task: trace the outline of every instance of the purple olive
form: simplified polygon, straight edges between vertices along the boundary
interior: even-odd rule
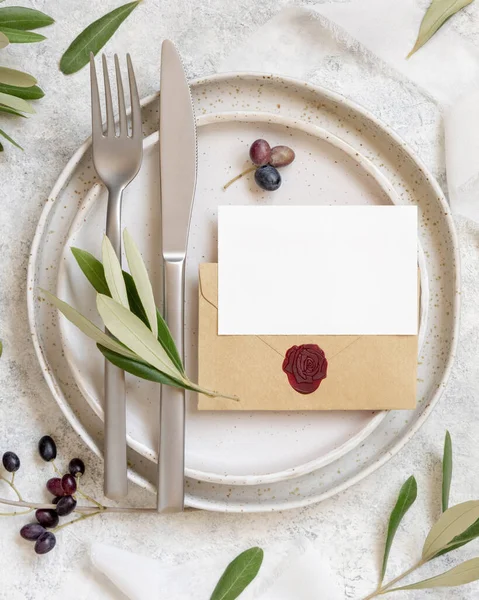
[[[50,532],[44,532],[36,541],[34,549],[37,554],[45,554],[51,551],[55,547],[56,543],[56,538],[54,534]]]
[[[295,154],[293,150],[286,146],[280,145],[272,148],[271,152],[271,156],[269,162],[272,166],[277,167],[283,167],[288,165],[292,163],[295,158]]]
[[[255,165],[260,166],[266,165],[270,162],[271,152],[271,148],[269,144],[266,140],[262,139],[258,139],[251,145],[249,154],[252,161]]]
[[[59,522],[59,517],[55,510],[51,509],[39,509],[35,511],[35,516],[39,524],[46,528],[52,528],[57,526]]]
[[[46,484],[47,489],[52,495],[57,496],[64,496],[65,492],[62,486],[62,481],[60,478],[56,477],[48,480]]]
[[[68,495],[63,497],[58,501],[56,511],[58,516],[62,517],[67,515],[71,513],[75,508],[77,503],[75,499],[70,495]]]
[[[25,525],[21,528],[20,533],[21,537],[27,540],[32,541],[37,540],[45,531],[44,527],[38,523],[32,523]]]
[[[77,489],[77,486],[76,481],[74,476],[69,473],[63,476],[61,480],[61,485],[66,496],[67,495],[71,495],[75,493]]]

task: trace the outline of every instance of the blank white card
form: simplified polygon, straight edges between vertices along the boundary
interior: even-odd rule
[[[364,206],[219,206],[218,236],[219,290],[218,307],[218,331],[220,335],[412,335],[417,333],[418,308],[417,271],[417,208],[409,206]]]

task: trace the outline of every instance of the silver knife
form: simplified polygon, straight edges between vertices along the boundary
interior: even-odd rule
[[[160,193],[162,216],[162,248],[164,265],[164,315],[180,355],[184,357],[184,296],[185,278],[184,271],[188,233],[196,183],[197,165],[197,147],[195,119],[189,86],[179,53],[171,41],[165,40],[162,45],[161,63],[159,144],[160,162]],[[157,507],[159,512],[178,512],[184,509],[185,401],[185,390],[163,385],[161,390],[158,468],[158,502]]]

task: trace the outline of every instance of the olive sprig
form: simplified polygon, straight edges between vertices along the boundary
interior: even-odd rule
[[[26,515],[35,511],[35,521],[25,524],[20,531],[20,535],[26,540],[35,542],[34,549],[37,554],[45,554],[51,551],[56,545],[56,535],[60,530],[84,520],[104,513],[135,512],[157,512],[152,508],[112,507],[103,505],[80,489],[80,481],[85,473],[85,463],[79,458],[73,458],[68,464],[68,472],[63,474],[56,465],[57,449],[54,440],[49,436],[43,436],[40,440],[38,446],[39,454],[44,461],[51,464],[56,476],[49,479],[46,484],[46,488],[52,495],[52,503],[37,503],[24,500],[15,482],[16,473],[20,470],[21,463],[17,454],[11,451],[4,452],[2,459],[3,466],[6,472],[11,474],[10,478],[0,474],[0,480],[10,487],[18,500],[11,500],[0,497],[0,504],[25,509],[6,512],[0,512],[0,516],[17,516]],[[75,513],[79,516],[61,524],[60,520]],[[91,504],[84,506],[76,504],[79,496]]]

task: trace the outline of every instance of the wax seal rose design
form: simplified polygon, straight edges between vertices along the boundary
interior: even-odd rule
[[[288,378],[290,385],[298,392],[304,394],[308,394],[317,390],[322,380],[326,378],[328,363],[323,350],[317,344],[304,344],[299,346],[292,346],[287,352],[282,367]]]

